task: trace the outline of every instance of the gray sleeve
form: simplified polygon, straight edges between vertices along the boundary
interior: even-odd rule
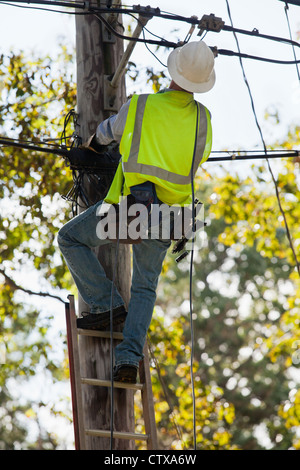
[[[119,113],[110,117],[99,124],[96,131],[96,138],[98,143],[102,145],[107,145],[113,141],[120,142],[125,126],[126,121],[129,107],[130,103],[130,100],[120,108]]]

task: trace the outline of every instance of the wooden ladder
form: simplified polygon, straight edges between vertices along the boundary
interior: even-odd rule
[[[100,340],[103,338],[110,339],[110,331],[104,331],[77,329],[76,314],[73,295],[68,295],[69,302],[65,303],[66,322],[69,364],[71,389],[75,446],[75,450],[89,450],[88,448],[86,436],[90,436],[106,438],[111,438],[111,430],[91,429],[86,428],[83,403],[82,384],[87,385],[111,388],[111,381],[106,379],[98,379],[81,376],[80,358],[78,354],[84,354],[79,349],[78,339],[80,335],[91,336]],[[145,429],[145,434],[133,432],[113,431],[112,435],[114,439],[122,439],[138,441],[145,441],[148,450],[153,450],[158,449],[157,444],[157,436],[154,409],[151,379],[147,343],[144,349],[144,359],[140,362],[139,371],[140,383],[135,384],[131,384],[119,382],[114,382],[114,388],[133,390],[133,394],[137,391],[141,391],[141,396]],[[122,340],[123,335],[119,332],[113,332],[113,339]]]

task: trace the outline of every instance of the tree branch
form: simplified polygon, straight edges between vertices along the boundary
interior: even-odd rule
[[[58,300],[63,303],[65,303],[65,301],[63,300],[58,296],[49,293],[41,292],[35,292],[29,289],[24,288],[16,284],[14,280],[13,280],[8,276],[7,275],[4,270],[0,269],[0,274],[2,274],[5,279],[5,281],[10,287],[13,291],[20,290],[30,295],[34,295],[44,297],[50,297],[54,299]]]

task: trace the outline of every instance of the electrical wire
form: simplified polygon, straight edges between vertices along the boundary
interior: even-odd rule
[[[0,0],[0,4],[4,4],[5,5],[14,7],[19,8],[27,9],[32,10],[45,11],[49,12],[65,14],[78,16],[82,15],[86,15],[86,13],[84,12],[69,11],[59,10],[41,7],[31,6],[23,5],[19,5],[4,1]],[[39,3],[44,3],[42,2],[41,2]]]
[[[114,358],[113,332],[113,303],[115,283],[118,258],[120,237],[119,236],[119,231],[118,229],[117,237],[117,241],[115,253],[115,259],[113,269],[112,284],[111,288],[110,311],[110,365],[111,387],[111,408],[110,431],[110,450],[113,450],[113,442],[114,420],[114,380],[113,376]]]
[[[152,345],[150,336],[148,335],[147,341],[148,345],[149,352],[154,365],[155,371],[156,369],[158,379],[161,385],[162,391],[163,396],[169,407],[170,415],[169,413],[170,419],[175,430],[178,438],[182,443],[182,444],[185,449],[185,443],[183,439],[183,435],[182,430],[176,419],[176,415],[174,411],[174,407],[172,403],[168,392],[168,388],[162,375],[160,365],[154,353],[153,349],[153,345]]]
[[[0,0],[0,3],[13,6],[18,6],[23,8],[38,9],[42,9],[53,12],[76,15],[96,15],[114,35],[121,38],[129,41],[142,42],[155,45],[162,46],[169,48],[177,48],[182,43],[176,43],[165,40],[157,40],[134,38],[120,34],[100,15],[111,11],[122,14],[136,13],[151,18],[154,16],[166,19],[184,22],[195,26],[199,26],[199,19],[196,17],[185,17],[180,15],[163,12],[159,8],[143,7],[139,5],[131,7],[131,11],[127,8],[110,8],[91,5],[88,1],[79,3],[79,2],[43,0],[14,0],[14,2],[4,2]],[[248,35],[254,37],[270,40],[286,44],[290,44],[294,47],[300,47],[299,43],[290,39],[274,36],[262,34],[255,28],[251,31],[235,28],[233,26],[223,25],[221,30]],[[212,48],[221,55],[235,56],[273,63],[290,65],[300,63],[300,60],[288,61],[272,59],[258,56],[238,53],[224,49],[216,50],[216,48]],[[15,3],[28,4],[36,4],[68,8],[75,8],[75,11],[69,11],[48,9],[39,7],[24,6],[16,5]],[[209,31],[214,31],[208,26],[203,28]]]
[[[61,142],[61,143],[65,142],[64,147],[67,147],[67,140],[68,138],[66,134],[66,130],[71,120],[72,118],[73,120],[73,124],[75,129],[76,128],[78,115],[77,114],[74,109],[71,109],[67,114],[65,117],[64,121],[63,130],[60,138]],[[71,148],[74,144],[74,140],[71,145]]]
[[[191,250],[190,265],[189,288],[190,321],[191,335],[191,351],[190,368],[192,391],[193,415],[193,438],[194,450],[198,449],[197,448],[196,431],[196,407],[195,398],[194,375],[193,369],[194,347],[194,340],[193,317],[193,275],[194,244],[195,232],[196,228],[195,223],[195,205],[194,182],[194,166],[196,153],[198,132],[199,121],[199,117],[200,111],[198,103],[196,102],[197,109],[196,126],[195,138],[191,170],[191,182],[192,204],[192,240],[191,238],[192,244]]]
[[[238,28],[234,27],[232,23],[231,22],[231,26],[225,25],[222,28],[222,30],[234,33],[237,33],[246,35],[263,39],[265,39],[289,45],[293,45],[300,48],[300,44],[297,42],[292,40],[292,38],[289,39],[271,35],[268,35],[261,33],[255,28],[251,31]]]
[[[300,156],[300,151],[297,150],[293,151],[289,151],[285,152],[277,151],[277,154],[274,150],[274,154],[270,155],[270,152],[265,153],[261,154],[253,154],[243,156],[238,154],[243,152],[227,152],[231,154],[230,155],[219,157],[209,157],[205,164],[208,163],[224,161],[244,161],[253,159],[255,160],[259,159],[272,158],[294,158]],[[211,154],[216,153],[225,153],[220,151],[213,152],[212,150]],[[258,151],[260,153],[263,151]]]
[[[147,29],[145,25],[141,22],[139,18],[136,18],[133,14],[129,13],[129,15],[135,19],[142,27],[142,32],[145,43],[145,46],[147,49],[162,66],[166,68],[167,67],[156,55],[148,46],[145,36],[145,31],[146,31],[150,34],[162,40],[162,41],[166,40],[164,38],[153,33]]]
[[[5,138],[0,138],[0,144],[1,146],[21,148],[26,150],[37,151],[45,153],[56,154],[62,156],[66,156],[67,154],[67,148],[47,143],[41,143],[43,144],[42,148],[39,144],[32,143],[28,144],[21,140]]]
[[[244,81],[248,90],[249,95],[251,103],[252,110],[257,128],[259,132],[262,143],[264,150],[265,156],[270,174],[274,184],[276,196],[278,203],[279,208],[283,218],[289,243],[295,261],[296,267],[300,277],[300,266],[295,250],[292,238],[290,232],[285,213],[282,206],[277,183],[268,158],[267,155],[267,149],[263,134],[258,119],[255,108],[254,101],[250,86],[246,76],[245,70],[243,64],[241,56],[239,59],[243,75]],[[225,0],[230,21],[233,27],[233,24],[229,2],[228,0]],[[236,42],[239,53],[240,53],[240,48],[238,39],[235,33],[233,32],[234,37]]]
[[[154,57],[163,67],[167,68],[167,64],[166,66],[156,55],[152,50],[151,52],[151,50],[146,42],[145,41],[145,46],[147,49]],[[145,40],[145,34],[143,29],[143,34]]]
[[[289,18],[288,12],[289,8],[287,1],[284,8],[284,9],[287,21],[290,37],[291,41],[292,39],[292,35]],[[297,62],[296,64],[296,68],[297,72],[298,80],[300,83],[300,74]],[[292,48],[295,61],[297,61],[295,49],[294,45],[292,43]]]
[[[260,134],[264,149],[265,157],[267,157],[267,150],[260,125],[258,121],[250,88],[242,62],[242,58],[246,58],[279,64],[299,64],[300,60],[296,60],[295,47],[300,47],[300,45],[294,41],[272,36],[262,35],[257,32],[253,32],[235,29],[233,25],[228,0],[226,0],[227,8],[231,23],[231,28],[225,26],[223,29],[227,31],[232,31],[235,37],[238,48],[238,53],[223,49],[217,50],[218,54],[239,57],[243,73],[244,80],[247,86],[251,101],[252,110],[255,118],[256,124]],[[294,61],[284,61],[255,56],[241,53],[236,35],[236,33],[240,33],[291,44],[294,52]],[[116,36],[126,40],[144,43],[151,54],[165,67],[166,67],[149,48],[147,44],[153,44],[166,47],[177,47],[178,44],[166,40],[144,28],[143,29],[143,39],[123,35],[117,32],[106,20],[100,13],[102,9],[88,6],[88,11],[79,12],[77,11],[72,12],[60,10],[47,9],[42,7],[33,7],[22,5],[17,5],[7,2],[0,2],[6,5],[15,6],[23,8],[42,10],[65,14],[81,15],[92,14],[95,16]],[[192,286],[193,270],[194,246],[194,237],[193,235],[190,265],[190,277],[189,281],[190,301],[191,347],[191,374],[193,409],[193,433],[194,447],[195,451],[197,447],[196,436],[196,415],[195,398],[193,366],[194,346],[193,315],[193,304],[192,300],[193,294]],[[113,300],[115,280],[119,247],[119,238],[118,238],[115,256],[111,294],[110,323],[111,349],[111,450],[113,439],[114,403],[113,368]],[[82,8],[82,5],[75,2],[67,2],[34,1],[25,3],[36,3],[48,5],[77,8]],[[267,158],[270,171],[276,187],[276,192],[281,211],[284,217],[285,222],[288,235],[298,268],[300,275],[300,267],[293,247],[284,213],[281,206],[278,190],[274,176]],[[196,145],[195,144],[192,163],[191,180],[192,199],[193,203],[192,214],[192,218],[193,228],[195,228],[194,186],[193,175]],[[176,14],[159,14],[165,18],[197,24],[189,19]],[[22,145],[19,141],[20,147],[34,149],[39,151],[56,153],[56,151],[61,150],[57,147],[50,149]],[[72,117],[72,109],[66,118],[61,141],[66,140],[65,130],[70,118]],[[144,30],[161,40],[158,41],[146,39]],[[287,3],[285,10],[289,27],[290,37],[291,33],[287,9]],[[123,9],[114,9],[115,12],[129,13]],[[198,131],[198,111],[197,109],[196,136]],[[107,1],[106,7],[110,10],[111,2]],[[223,157],[218,157],[210,161],[218,161]],[[300,80],[299,68],[297,66],[298,79]],[[190,37],[192,35],[187,35],[186,42]],[[10,141],[11,145],[17,146],[15,141],[13,145]],[[84,2],[84,8],[86,8],[86,2]],[[232,156],[230,159],[238,159]],[[261,155],[255,158],[262,158]],[[20,4],[25,2],[19,1]]]
[[[167,47],[172,47],[174,48],[178,46],[178,44],[170,41],[162,40],[158,41],[149,39],[142,39],[138,37],[134,37],[123,35],[115,30],[105,18],[95,10],[94,12],[94,16],[100,20],[111,33],[120,38],[124,40],[132,41],[137,42],[152,44]]]
[[[224,49],[218,49],[216,48],[217,55],[234,56],[241,58],[251,59],[270,63],[286,65],[290,65],[299,64],[300,60],[289,61],[274,59],[253,55],[251,55],[239,52],[235,52],[230,50]]]
[[[37,151],[44,153],[56,154],[62,156],[66,156],[66,151],[72,148],[55,144],[51,144],[45,141],[39,141],[35,142],[19,139],[13,139],[2,136],[0,136],[0,147],[14,147],[26,150]],[[252,159],[262,159],[266,158],[266,153],[262,150],[215,150],[210,153],[213,154],[229,154],[221,157],[211,157],[204,163],[208,163],[216,161],[242,161]],[[300,153],[300,150],[287,150],[283,153],[282,150],[268,150],[267,153],[268,158],[292,158],[299,157]],[[73,135],[67,137],[75,137]],[[57,139],[61,141],[61,138]]]

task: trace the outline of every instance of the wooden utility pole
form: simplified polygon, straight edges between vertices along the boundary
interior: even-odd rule
[[[116,98],[111,108],[107,104],[106,77],[113,75],[123,55],[123,40],[112,35],[94,15],[77,15],[76,20],[77,85],[77,110],[79,117],[77,131],[84,141],[95,132],[97,125],[112,114],[116,113],[126,99],[124,76],[116,91]],[[110,340],[106,339],[97,342],[97,348],[94,337],[80,336],[79,341],[79,351],[84,351],[82,357],[90,360],[82,360],[80,365],[82,374],[87,377],[110,379]],[[110,389],[84,385],[83,390],[83,405],[87,428],[111,430],[110,413]],[[133,392],[129,390],[114,389],[114,430],[134,432],[134,417]],[[116,275],[115,279],[117,287],[127,306],[129,301],[130,289],[130,249],[128,245],[120,245]],[[116,244],[110,244],[96,250],[97,256],[103,267],[111,280],[116,250]],[[110,438],[86,436],[86,449],[91,450],[110,450]],[[110,22],[118,32],[123,33],[121,25],[121,16],[113,14],[113,6],[120,4],[122,0],[113,0],[111,9],[112,14],[106,16],[106,20]],[[134,448],[134,441],[114,439],[113,448],[117,450]],[[87,310],[81,298],[79,300],[79,311]],[[98,5],[97,0],[93,0],[89,3]]]

